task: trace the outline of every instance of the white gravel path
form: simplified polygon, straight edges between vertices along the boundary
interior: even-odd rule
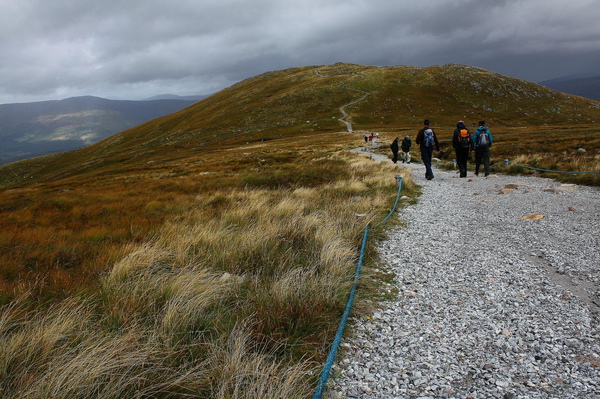
[[[600,253],[600,189],[593,187],[564,185],[545,178],[497,175],[473,180],[460,178],[456,172],[434,169],[435,179],[425,181],[423,165],[410,164],[416,183],[423,187],[418,203],[399,210],[397,217],[406,225],[389,233],[389,238],[377,248],[386,266],[396,277],[389,290],[397,293],[395,300],[384,303],[371,317],[355,316],[349,327],[350,337],[344,341],[329,383],[327,398],[600,398],[600,331],[599,327]],[[544,214],[541,220],[521,219],[530,214]],[[514,191],[503,194],[498,193],[511,183]]]

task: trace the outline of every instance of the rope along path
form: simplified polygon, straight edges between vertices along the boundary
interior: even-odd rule
[[[563,171],[551,170],[539,168],[532,167],[515,163],[510,161],[507,159],[506,161],[505,159],[505,164],[511,164],[522,167],[534,170],[545,172],[555,173],[576,174],[599,174],[600,172],[600,171]]]
[[[313,399],[318,399],[322,398],[330,372],[334,362],[352,306],[354,299],[362,266],[370,225],[371,224],[367,224],[363,237],[360,255],[356,270],[352,287],[350,292],[348,301],[331,348],[325,364],[316,390]],[[400,176],[396,176],[396,180],[398,183],[398,189],[394,205],[387,217],[375,226],[376,227],[387,221],[395,211],[396,209],[402,188],[403,178]]]

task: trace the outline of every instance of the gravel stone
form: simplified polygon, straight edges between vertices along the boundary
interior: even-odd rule
[[[393,273],[398,294],[394,300],[385,302],[371,315],[353,315],[336,364],[336,378],[329,379],[326,397],[337,398],[600,398],[600,330],[599,325],[600,275],[600,190],[596,187],[564,185],[550,179],[527,176],[490,175],[486,178],[459,178],[457,172],[434,170],[435,178],[429,181],[424,180],[424,166],[409,164],[416,183],[422,186],[422,194],[415,205],[408,205],[396,213],[404,226],[390,231],[386,239],[376,247],[385,271]]]

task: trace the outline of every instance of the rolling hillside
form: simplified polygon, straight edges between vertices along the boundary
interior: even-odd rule
[[[457,120],[462,119],[473,127],[479,119],[486,119],[490,127],[539,132],[539,126],[594,126],[600,119],[600,103],[554,91],[534,83],[516,79],[468,66],[452,65],[425,68],[409,67],[372,67],[344,64],[336,64],[331,66],[298,68],[266,73],[236,84],[186,109],[131,129],[94,145],[71,152],[18,163],[4,168],[0,177],[0,187],[31,180],[46,181],[88,173],[101,174],[105,168],[112,169],[118,162],[120,172],[127,174],[146,168],[147,162],[160,161],[164,167],[185,157],[196,158],[203,149],[233,148],[253,142],[287,138],[307,134],[317,135],[344,130],[339,108],[361,97],[365,91],[370,95],[352,107],[350,118],[355,130],[386,132],[420,127],[424,118],[429,118],[435,126],[451,131]],[[570,143],[571,147],[577,148],[578,143]]]
[[[89,97],[76,97],[58,101],[48,101],[32,103],[4,104],[0,105],[0,139],[2,143],[0,150],[0,165],[23,159],[80,148],[99,141],[112,135],[158,117],[170,114],[186,107],[198,101],[194,99],[157,99],[146,101],[117,101],[88,96]]]
[[[198,196],[225,189],[242,189],[249,186],[268,187],[294,187],[299,184],[314,184],[334,179],[336,168],[316,169],[306,166],[298,172],[299,165],[310,160],[309,155],[362,145],[362,135],[347,133],[340,109],[345,105],[355,132],[378,131],[384,141],[420,128],[425,117],[431,119],[441,143],[443,160],[452,161],[451,134],[458,118],[472,126],[484,118],[494,133],[495,143],[492,153],[492,163],[520,156],[533,166],[567,170],[598,167],[600,103],[560,93],[530,82],[514,79],[469,66],[451,65],[425,68],[409,67],[375,67],[345,64],[336,64],[269,72],[241,82],[173,114],[158,118],[81,149],[17,162],[0,167],[0,210],[4,218],[5,244],[0,243],[4,255],[19,263],[9,274],[18,279],[18,271],[30,264],[38,265],[31,270],[45,270],[58,264],[82,265],[110,252],[102,249],[105,244],[117,249],[131,240],[142,240],[157,229],[163,221],[192,206]],[[70,266],[59,273],[69,276],[63,283],[68,286],[83,269]],[[34,249],[43,240],[42,254],[33,257],[21,243],[30,239]],[[584,175],[577,182],[599,184],[595,175]],[[75,251],[58,238],[65,234],[65,240],[77,242]],[[79,239],[83,235],[99,245],[89,245]],[[19,257],[12,257],[11,248],[19,248]],[[37,237],[27,231],[43,228]]]
[[[404,176],[403,194],[415,200],[418,194],[409,171],[393,163],[377,162],[348,150],[364,145],[361,132],[380,132],[383,153],[396,135],[415,134],[425,118],[430,118],[441,141],[443,162],[453,159],[449,141],[457,119],[463,119],[469,126],[484,118],[494,133],[493,161],[520,156],[530,163],[545,167],[600,170],[600,103],[468,66],[450,65],[429,68],[368,66],[336,64],[270,72],[245,80],[178,112],[155,119],[81,149],[16,162],[0,167],[0,354],[6,366],[0,379],[0,390],[5,398],[92,397],[191,397],[310,398],[347,299],[366,223],[386,217],[397,195],[396,176]],[[374,249],[369,245],[356,308],[359,313],[393,291],[380,291],[392,277],[368,268],[378,260]],[[347,113],[355,133],[347,132],[341,109]],[[381,236],[387,226],[373,227],[371,237]],[[581,182],[600,185],[599,178],[587,178]]]

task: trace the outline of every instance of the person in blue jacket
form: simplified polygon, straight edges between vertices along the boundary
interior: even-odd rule
[[[492,134],[487,127],[485,121],[481,120],[478,127],[473,136],[472,145],[472,149],[475,153],[475,175],[478,176],[481,164],[483,164],[484,168],[485,176],[488,176],[490,172],[490,147],[492,146],[493,142]]]

